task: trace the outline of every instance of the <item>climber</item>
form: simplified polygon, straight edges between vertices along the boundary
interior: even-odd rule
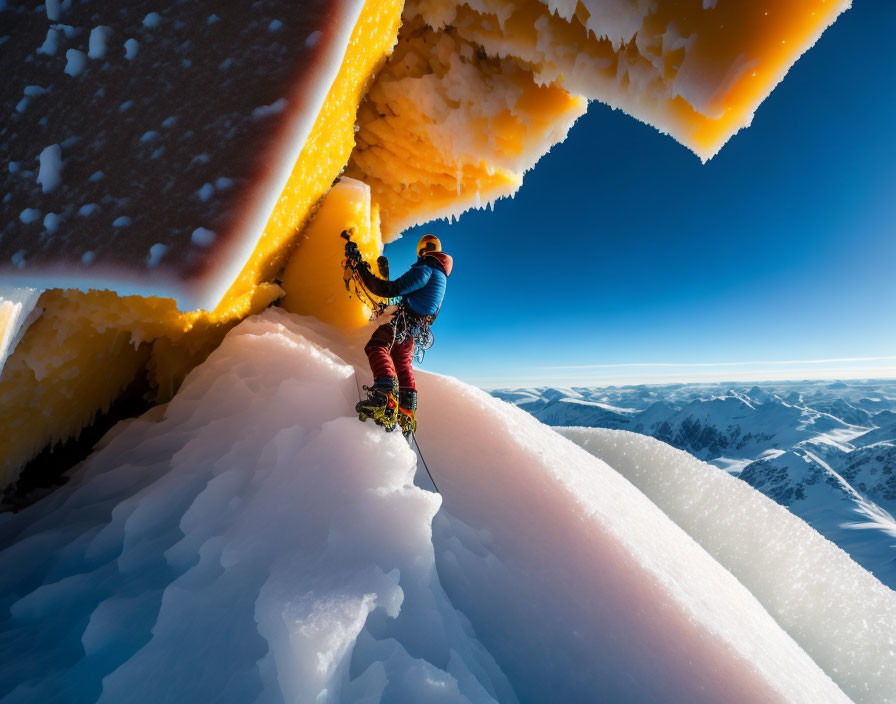
[[[391,430],[398,423],[407,436],[416,428],[417,393],[412,366],[418,344],[425,349],[431,342],[430,328],[440,309],[453,263],[453,258],[441,251],[441,242],[433,235],[424,235],[417,244],[418,260],[406,273],[394,280],[388,280],[388,263],[383,256],[378,261],[380,271],[387,279],[376,276],[358,255],[353,255],[351,241],[346,244],[346,261],[357,273],[363,286],[374,296],[387,299],[399,299],[397,309],[390,322],[379,326],[374,332],[365,348],[374,377],[374,386],[367,388],[368,398],[357,405],[356,409],[362,420],[370,416]]]

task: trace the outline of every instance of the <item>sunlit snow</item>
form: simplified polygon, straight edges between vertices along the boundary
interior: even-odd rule
[[[457,381],[421,373],[420,445],[442,495],[436,494],[402,436],[359,422],[352,412],[362,378],[362,338],[332,339],[321,327],[272,309],[239,325],[188,379],[171,403],[113,429],[65,487],[19,514],[0,515],[0,630],[4,647],[0,686],[9,702],[45,700],[56,691],[102,701],[311,701],[469,702],[503,701],[848,702],[835,682],[872,681],[883,661],[876,651],[849,662],[850,677],[832,668],[824,673],[746,588],[621,474],[521,411]],[[795,595],[797,611],[811,610],[818,594]]]
[[[610,464],[642,491],[732,573],[761,601],[772,615],[828,673],[836,673],[835,679],[856,701],[883,702],[896,701],[896,594],[799,518],[737,478],[657,440],[626,431],[591,428],[561,428],[559,432]]]

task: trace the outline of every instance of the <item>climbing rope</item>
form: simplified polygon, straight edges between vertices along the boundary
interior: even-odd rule
[[[413,441],[418,456],[423,464],[425,470],[436,492],[442,495],[429,469],[418,441],[415,433],[411,433],[411,437]]]

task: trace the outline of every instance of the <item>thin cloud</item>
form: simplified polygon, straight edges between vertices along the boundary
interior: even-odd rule
[[[867,362],[890,361],[896,361],[896,355],[892,356],[864,357],[856,357],[802,360],[776,360],[729,362],[683,363],[662,362],[618,363],[575,365],[547,365],[533,367],[542,370],[637,368],[703,368],[726,367],[741,367],[771,365],[781,366],[786,365],[799,365]]]
[[[852,366],[814,366],[799,368],[782,365],[763,367],[737,368],[728,366],[716,369],[697,368],[681,369],[661,367],[652,372],[646,369],[600,369],[591,372],[568,368],[557,373],[520,370],[517,374],[494,375],[464,375],[467,381],[483,388],[501,388],[559,386],[594,386],[661,385],[673,383],[697,384],[704,383],[761,383],[806,382],[838,380],[870,381],[896,378],[896,365],[882,365]]]

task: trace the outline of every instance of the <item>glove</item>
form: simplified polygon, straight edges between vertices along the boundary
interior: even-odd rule
[[[389,263],[387,257],[383,256],[379,256],[377,260],[378,269],[381,277],[386,280],[389,280]]]
[[[355,268],[361,260],[361,254],[355,243],[350,241],[345,244],[344,251],[346,261],[346,265]]]

